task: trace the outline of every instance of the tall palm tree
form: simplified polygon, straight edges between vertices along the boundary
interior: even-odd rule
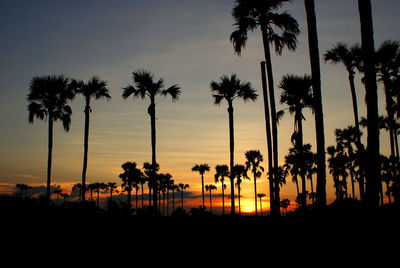
[[[210,184],[211,185],[206,185],[205,188],[208,193],[209,191],[210,205],[210,211],[212,214],[212,191],[217,189],[218,188],[214,185]]]
[[[127,192],[127,199],[128,209],[132,208],[131,207],[131,193],[133,189],[135,182],[137,182],[143,175],[142,171],[138,168],[136,162],[126,162],[121,166],[124,172],[119,175],[119,176],[122,181],[122,186]]]
[[[235,22],[236,30],[231,35],[230,39],[232,43],[236,54],[240,56],[243,48],[245,48],[248,38],[248,32],[252,32],[258,29],[261,29],[265,59],[266,63],[271,113],[272,135],[274,167],[278,167],[278,136],[276,114],[273,73],[270,48],[270,44],[274,46],[276,54],[281,55],[286,46],[291,52],[297,48],[297,40],[296,35],[300,32],[298,23],[291,15],[286,12],[278,13],[279,8],[283,7],[283,3],[291,0],[272,0],[268,1],[260,0],[236,0],[235,5],[232,11],[232,15]],[[279,215],[280,211],[279,206],[279,186],[275,186],[275,193],[274,200],[271,210],[272,215]]]
[[[377,207],[379,204],[379,189],[380,181],[379,177],[380,173],[379,157],[380,157],[379,141],[378,110],[378,106],[377,83],[376,79],[374,38],[371,0],[358,0],[359,11],[360,15],[361,34],[362,44],[362,58],[364,71],[365,75],[364,79],[366,92],[367,115],[368,127],[367,142],[366,173],[366,203],[371,207]]]
[[[61,121],[63,126],[64,130],[68,132],[70,128],[72,109],[67,103],[75,97],[74,91],[70,86],[70,80],[62,75],[49,76],[35,77],[31,80],[29,92],[27,96],[28,103],[28,110],[29,114],[28,117],[29,123],[33,123],[35,117],[41,120],[48,120],[48,150],[47,173],[47,184],[46,193],[47,201],[50,202],[51,188],[52,148],[53,150],[53,123],[56,121]]]
[[[304,0],[307,20],[308,38],[309,49],[313,91],[314,99],[316,140],[317,154],[317,185],[316,202],[318,207],[326,207],[326,169],[325,146],[324,121],[323,116],[322,94],[321,85],[321,74],[320,67],[319,48],[317,27],[317,23],[314,0]]]
[[[295,146],[298,150],[300,154],[303,155],[303,127],[302,122],[305,118],[303,112],[304,108],[313,108],[312,81],[311,77],[309,75],[305,75],[302,77],[294,75],[288,74],[283,77],[279,85],[282,90],[281,94],[280,99],[281,104],[286,104],[290,113],[294,115],[294,128]],[[302,185],[302,193],[304,194],[306,191],[306,180],[305,173],[301,173]],[[300,159],[304,159],[301,155]]]
[[[181,92],[179,85],[174,85],[165,89],[164,82],[162,78],[157,81],[154,80],[154,76],[150,72],[143,70],[138,70],[132,73],[134,85],[129,85],[125,87],[122,96],[125,100],[126,99],[131,96],[134,98],[139,98],[144,99],[148,98],[150,100],[150,104],[148,108],[148,114],[150,115],[151,123],[151,130],[152,164],[153,166],[157,165],[156,156],[156,104],[155,100],[158,95],[167,96],[171,96],[173,102],[179,100]],[[155,207],[155,211],[157,211],[157,184],[155,181],[153,184],[153,206]]]
[[[225,99],[228,104],[229,126],[230,148],[230,170],[231,192],[231,214],[235,213],[234,186],[234,179],[232,170],[234,165],[234,121],[233,116],[234,112],[233,105],[233,101],[238,98],[242,98],[245,102],[249,100],[255,102],[258,96],[255,89],[253,89],[251,83],[247,82],[242,83],[236,74],[232,74],[231,77],[225,75],[220,78],[220,82],[212,81],[210,85],[213,94],[214,100],[214,104],[219,105]]]
[[[201,165],[196,164],[192,167],[192,171],[195,172],[199,172],[199,173],[201,176],[202,194],[202,206],[205,207],[204,188],[204,176],[205,172],[210,171],[210,169],[209,165],[205,163],[206,164],[199,164]]]
[[[178,186],[181,193],[181,206],[183,210],[184,198],[184,190],[190,187],[189,184],[179,183]]]
[[[262,217],[262,198],[266,196],[266,195],[262,193],[258,193],[260,194],[257,194],[258,199],[259,197],[260,207],[260,214]]]
[[[262,173],[264,172],[264,168],[260,165],[263,161],[263,156],[260,152],[259,150],[250,150],[246,152],[245,153],[246,163],[245,163],[247,171],[251,171],[253,173],[254,185],[255,205],[255,214],[258,215],[257,206],[257,179],[261,177]]]
[[[77,93],[82,95],[85,99],[85,111],[84,109],[85,117],[84,142],[84,155],[83,159],[82,180],[82,185],[85,186],[86,184],[86,176],[88,157],[89,130],[90,113],[92,112],[91,101],[93,97],[96,100],[103,99],[110,100],[111,98],[107,87],[107,83],[99,78],[95,76],[96,77],[92,77],[86,84],[82,81],[73,81],[71,84],[74,86]],[[82,194],[82,199],[83,203],[86,200],[85,195],[85,191]]]
[[[229,167],[226,165],[216,165],[215,168],[215,176],[214,174],[215,183],[217,183],[221,182],[222,198],[222,213],[224,216],[225,212],[225,199],[224,190],[226,189],[225,182],[225,178],[230,177]]]
[[[387,120],[389,131],[389,135],[391,157],[396,157],[395,148],[395,99],[394,101],[395,95],[393,85],[394,78],[398,75],[398,71],[400,66],[399,62],[400,52],[400,42],[396,41],[388,40],[383,42],[376,52],[376,65],[379,77],[379,81],[383,83],[384,87],[385,96],[386,104]]]
[[[248,178],[246,167],[244,165],[236,164],[233,169],[234,175],[236,179],[236,183],[235,185],[238,189],[238,205],[239,215],[241,215],[241,183],[243,182],[242,178],[250,180],[249,176]]]

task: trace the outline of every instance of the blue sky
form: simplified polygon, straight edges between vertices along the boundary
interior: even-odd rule
[[[150,160],[150,128],[146,101],[121,99],[122,88],[131,82],[131,72],[139,68],[149,69],[158,78],[164,78],[166,85],[179,84],[182,89],[182,98],[177,104],[161,97],[157,102],[158,158],[163,172],[171,172],[176,180],[191,184],[194,191],[198,189],[199,177],[190,171],[192,164],[206,162],[212,165],[229,163],[228,134],[228,119],[225,105],[213,106],[209,86],[210,82],[225,74],[237,73],[242,80],[250,81],[256,89],[261,90],[259,63],[263,58],[259,31],[250,35],[248,45],[241,57],[234,55],[229,36],[234,28],[231,16],[232,0],[137,0],[39,1],[5,0],[0,2],[0,97],[0,183],[11,184],[22,182],[41,184],[45,183],[47,148],[47,125],[37,120],[32,126],[27,123],[26,98],[31,78],[36,75],[63,74],[72,78],[87,80],[95,74],[108,82],[113,100],[93,103],[91,119],[91,129],[88,180],[117,181],[123,161],[145,162]],[[360,40],[357,0],[316,0],[316,6],[321,54],[340,40],[351,44]],[[81,171],[83,131],[83,99],[78,96],[72,104],[74,114],[70,133],[64,133],[59,125],[55,127],[53,179],[55,183],[71,183],[79,181]],[[352,123],[353,117],[346,73],[342,67],[321,63],[327,146],[334,143],[334,129],[345,127]],[[244,163],[244,151],[258,148],[267,156],[263,123],[264,118],[261,99],[255,103],[235,103],[236,158],[238,163]],[[310,72],[303,1],[297,0],[283,7],[299,21],[301,31],[296,53],[285,52],[281,57],[273,56],[275,85],[285,73],[303,74]],[[373,0],[376,47],[386,39],[400,40],[399,23],[400,2],[393,0]],[[280,155],[281,161],[289,148],[294,119],[287,115],[280,125]],[[307,113],[305,141],[314,144],[314,123],[311,113]],[[365,115],[364,94],[361,84],[357,81],[357,90],[361,115]],[[382,151],[387,153],[386,133],[382,133]],[[268,193],[265,179],[260,181],[262,191]],[[290,195],[294,187],[289,183],[285,191]],[[208,183],[214,181],[209,173]]]

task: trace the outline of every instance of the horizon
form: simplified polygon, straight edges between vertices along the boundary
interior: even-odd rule
[[[188,201],[187,206],[200,207],[201,201],[200,174],[190,171],[194,164],[209,163],[211,170],[205,176],[206,184],[214,183],[214,165],[229,163],[229,142],[227,104],[223,103],[219,106],[213,105],[209,82],[218,81],[221,76],[236,73],[241,80],[251,82],[260,97],[255,103],[235,101],[235,163],[244,164],[246,151],[256,149],[264,155],[263,167],[267,169],[267,154],[261,86],[260,63],[263,59],[262,43],[259,32],[250,34],[246,48],[238,58],[228,37],[234,29],[231,13],[233,0],[216,1],[174,0],[167,3],[161,0],[141,1],[118,0],[112,3],[102,0],[64,2],[44,0],[39,3],[19,0],[0,3],[0,32],[3,37],[0,47],[3,56],[0,65],[1,78],[0,119],[0,194],[13,194],[16,183],[25,183],[37,187],[46,184],[47,133],[46,123],[39,120],[29,125],[26,97],[31,79],[35,76],[61,74],[73,79],[89,80],[94,75],[107,81],[112,100],[92,101],[92,107],[89,143],[88,182],[121,182],[118,176],[123,171],[121,165],[127,161],[136,162],[140,167],[151,160],[150,133],[150,119],[147,113],[148,100],[122,99],[122,88],[132,83],[132,72],[142,68],[153,73],[156,79],[163,78],[167,87],[178,84],[182,91],[180,100],[172,103],[168,98],[157,98],[157,155],[161,173],[171,173],[175,182],[189,184],[188,193],[200,198]],[[335,144],[334,129],[353,125],[353,117],[347,75],[343,66],[323,62],[322,55],[340,41],[352,44],[361,41],[357,1],[340,0],[334,2],[316,1],[320,52],[326,147]],[[53,170],[52,185],[59,185],[69,192],[71,185],[81,181],[83,153],[84,101],[82,96],[77,96],[71,104],[73,111],[71,129],[67,134],[57,122],[54,129]],[[298,38],[298,49],[294,52],[284,51],[282,56],[272,55],[276,98],[278,110],[286,107],[278,103],[280,90],[276,87],[285,73],[301,75],[310,72],[305,13],[302,1],[294,1],[282,7],[298,20],[301,32]],[[372,1],[376,49],[384,40],[400,40],[398,14],[400,10],[400,2],[392,0],[378,1]],[[290,137],[293,131],[293,116],[285,115],[278,126],[279,138],[279,161],[281,165],[291,145]],[[304,126],[304,143],[310,143],[315,153],[314,119],[311,111],[306,111]],[[366,115],[364,99],[365,91],[357,72],[356,84],[360,117]],[[296,195],[295,185],[289,176],[281,191],[281,199],[287,198],[294,202]],[[257,184],[260,193],[264,193],[263,209],[268,207],[268,181],[264,172]],[[242,200],[254,200],[253,179],[243,182]],[[329,204],[335,197],[332,178],[327,167],[327,195]],[[389,155],[389,141],[387,132],[381,131],[381,153]],[[378,84],[379,114],[385,114],[382,85]],[[219,204],[220,183],[213,203]],[[227,187],[225,206],[229,210],[228,191]]]

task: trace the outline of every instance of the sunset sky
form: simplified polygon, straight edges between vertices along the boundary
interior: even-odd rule
[[[206,184],[214,183],[214,165],[229,163],[229,141],[227,104],[222,102],[221,106],[214,106],[209,84],[213,80],[218,80],[222,75],[236,73],[241,80],[250,81],[261,97],[254,103],[238,101],[234,104],[235,112],[235,163],[244,164],[244,151],[257,148],[264,154],[266,167],[266,145],[260,71],[260,61],[264,59],[260,31],[250,34],[248,44],[241,57],[235,56],[229,37],[234,28],[231,12],[234,0],[67,0],[5,0],[0,2],[0,110],[0,192],[9,193],[18,182],[32,185],[44,185],[46,180],[47,156],[47,123],[38,120],[29,125],[26,96],[32,76],[62,74],[71,78],[86,80],[95,75],[108,82],[112,100],[93,102],[90,127],[88,181],[120,182],[121,165],[127,161],[136,161],[140,166],[151,159],[150,134],[150,119],[147,113],[148,100],[121,99],[123,87],[132,83],[131,73],[139,68],[149,70],[158,78],[163,78],[167,87],[178,83],[182,90],[181,100],[175,103],[161,97],[157,101],[157,159],[163,172],[172,174],[175,182],[189,183],[193,195],[199,194],[201,188],[199,175],[190,171],[194,164],[208,163],[213,170],[205,176]],[[53,159],[53,183],[62,185],[68,192],[73,184],[81,181],[83,150],[84,100],[79,95],[72,103],[73,112],[71,130],[66,134],[59,123],[55,124]],[[315,0],[318,23],[320,52],[323,53],[337,42],[342,41],[352,44],[361,40],[357,0]],[[353,123],[351,100],[346,71],[343,67],[321,62],[323,99],[325,119],[326,146],[334,145],[334,128],[343,128]],[[280,56],[272,55],[275,85],[286,72],[301,75],[310,72],[305,18],[304,1],[296,0],[283,7],[298,20],[301,32],[297,51],[293,53],[286,51]],[[376,47],[385,39],[400,40],[400,2],[396,0],[372,0]],[[279,125],[279,156],[282,164],[290,144],[290,137],[293,131],[293,118],[287,114]],[[314,120],[311,112],[306,112],[304,141],[315,146]],[[357,88],[360,115],[365,117],[364,92],[357,75]],[[288,177],[287,184],[282,190],[282,198],[295,199],[295,186]],[[253,181],[243,183],[243,198],[253,202]],[[268,184],[264,174],[258,183],[258,190],[268,195]],[[387,133],[382,132],[381,152],[388,153]],[[333,182],[328,176],[328,201],[333,201]],[[382,87],[379,88],[380,108],[383,114]],[[280,93],[276,87],[277,102]],[[278,110],[285,108],[278,103]]]

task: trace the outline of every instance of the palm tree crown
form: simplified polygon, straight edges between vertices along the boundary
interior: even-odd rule
[[[212,81],[210,85],[213,94],[214,100],[214,104],[219,105],[225,99],[228,103],[232,103],[235,98],[241,98],[245,101],[252,100],[250,101],[255,101],[258,96],[255,89],[253,89],[250,82],[244,82],[242,83],[236,74],[232,74],[231,77],[225,75],[221,77],[219,82]]]

